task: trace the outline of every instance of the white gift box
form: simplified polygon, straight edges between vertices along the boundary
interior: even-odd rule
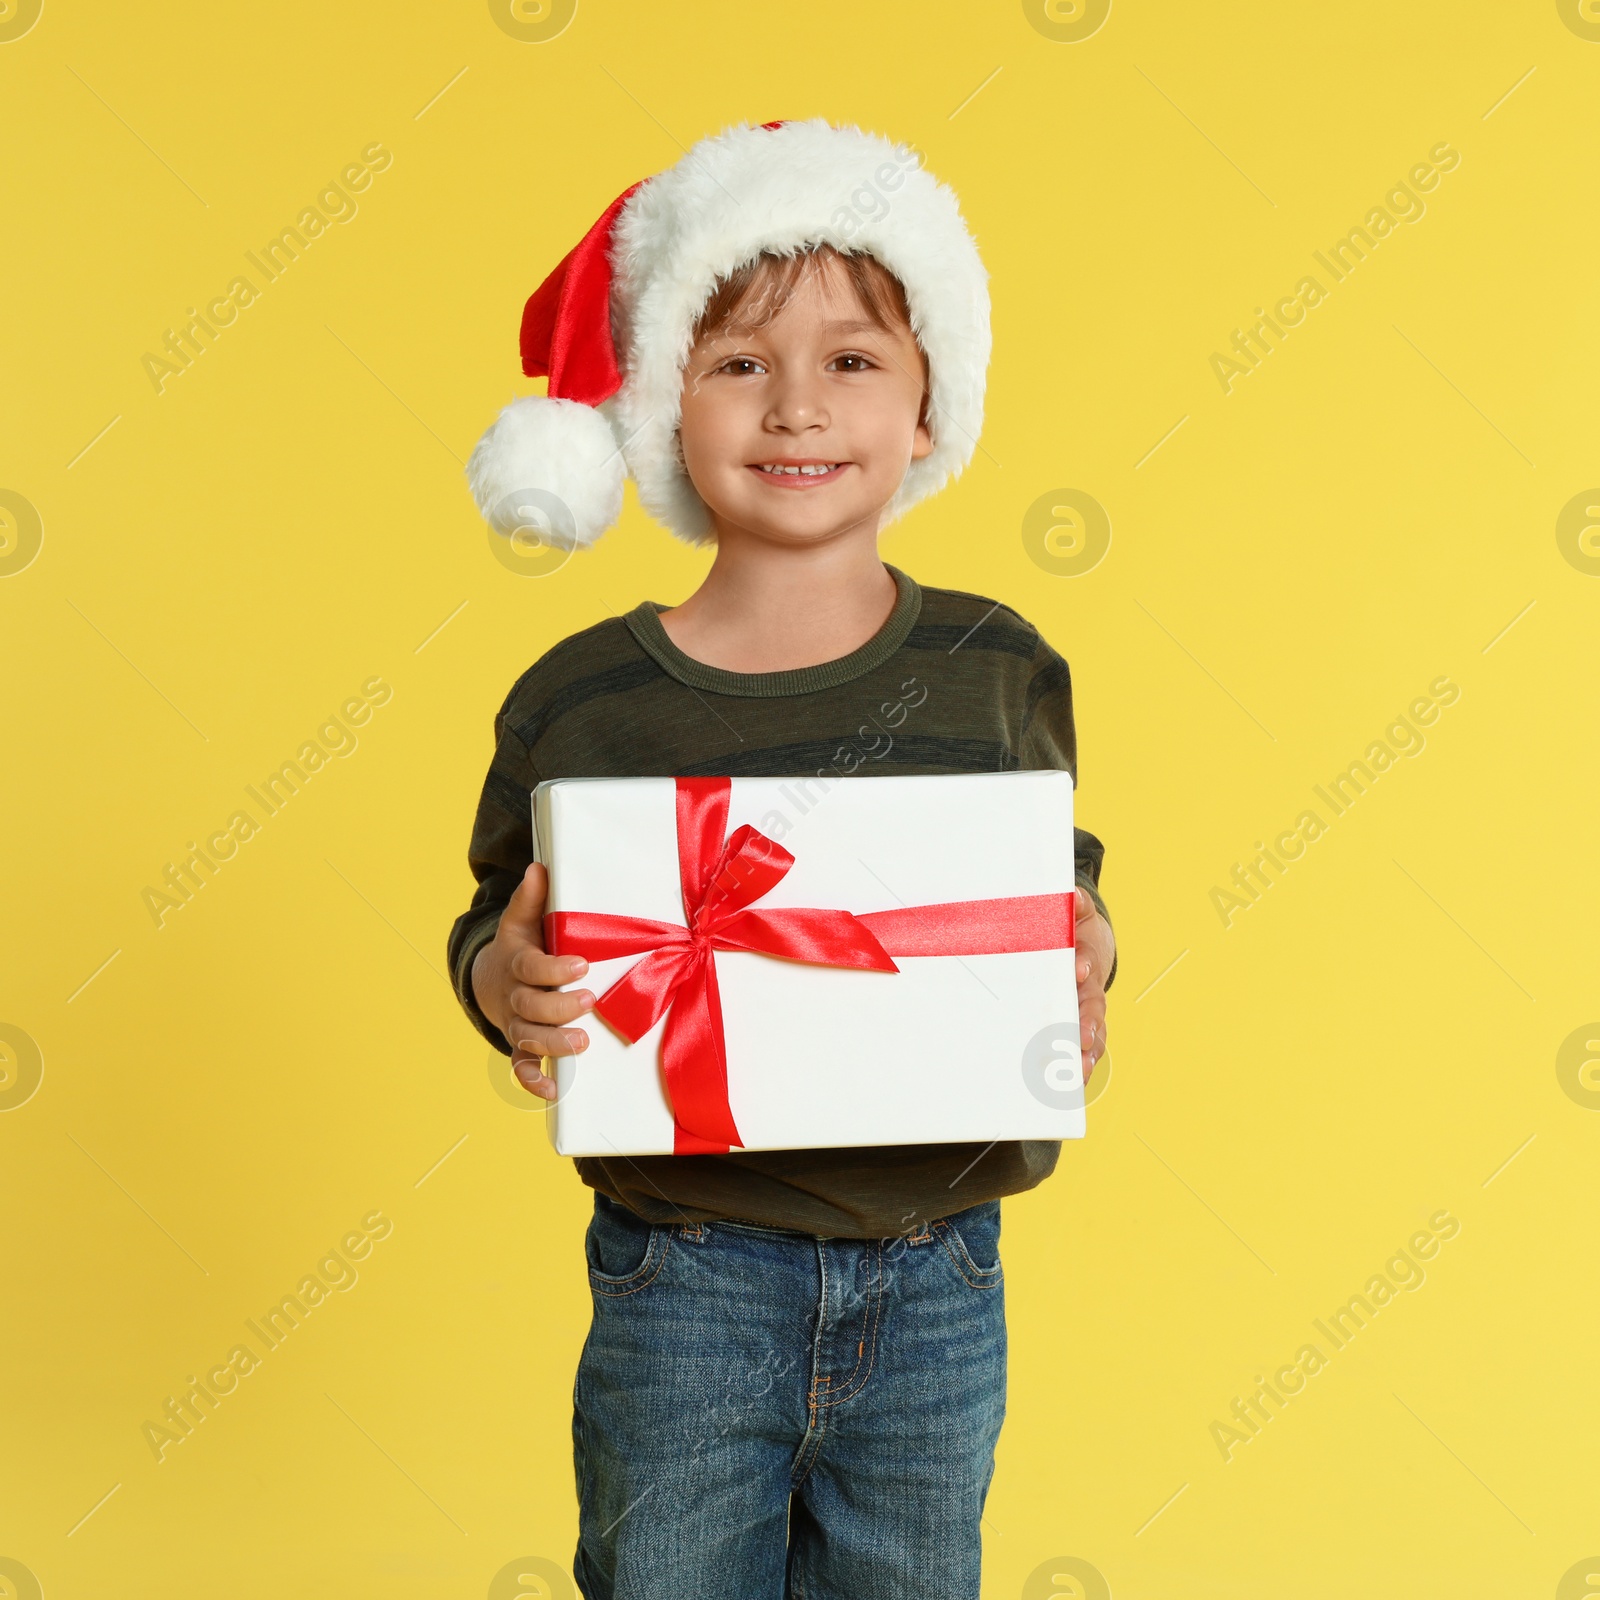
[[[1086,1129],[1070,914],[1053,948],[938,954],[891,954],[898,972],[820,965],[749,950],[717,949],[713,956],[726,1066],[726,1099],[742,1148],[750,1150],[1083,1137]],[[752,912],[814,907],[862,915],[962,902],[1072,896],[1074,887],[1072,779],[1051,770],[974,775],[687,780],[726,786],[726,838],[746,823],[794,857],[788,871],[749,904]],[[679,779],[563,779],[539,784],[533,795],[535,853],[550,871],[547,913],[600,913],[670,924],[681,941],[687,918],[680,872]],[[631,1043],[592,1013],[580,1020],[591,1041],[584,1053],[554,1060],[558,1096],[546,1120],[556,1151],[568,1157],[674,1153],[676,1124],[660,1061],[666,1016]],[[646,956],[597,958],[573,985],[601,996]],[[1034,908],[1007,907],[1006,914],[1045,927]],[[957,915],[929,919],[941,927],[977,913],[953,908]],[[560,949],[584,948],[561,934]]]

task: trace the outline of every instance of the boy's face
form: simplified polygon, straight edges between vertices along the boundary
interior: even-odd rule
[[[721,539],[734,530],[788,546],[820,543],[865,523],[876,533],[880,514],[899,487],[910,463],[931,453],[931,437],[919,420],[923,395],[923,357],[910,331],[899,324],[886,331],[871,323],[840,260],[814,257],[792,292],[777,302],[754,291],[730,325],[708,334],[692,351],[684,373],[681,406],[681,439],[685,465]],[[826,465],[820,473],[773,473],[771,466]]]

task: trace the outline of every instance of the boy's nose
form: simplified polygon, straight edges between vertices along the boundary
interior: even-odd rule
[[[809,375],[797,375],[779,380],[773,389],[767,419],[768,426],[789,431],[800,431],[813,428],[825,428],[828,424],[827,404],[823,385]]]

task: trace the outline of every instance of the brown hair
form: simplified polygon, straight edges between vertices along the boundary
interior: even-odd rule
[[[808,245],[788,255],[767,251],[719,279],[693,330],[691,346],[731,325],[750,302],[754,302],[744,321],[758,328],[776,317],[793,297],[801,283],[827,259],[840,258],[866,318],[885,332],[901,326],[916,339],[905,289],[899,278],[868,253],[841,252],[830,244]],[[922,358],[924,392],[921,422],[927,423],[929,363],[919,340],[915,341]]]

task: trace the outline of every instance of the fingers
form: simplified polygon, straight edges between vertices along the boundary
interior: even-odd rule
[[[585,1028],[563,1026],[593,1009],[596,997],[588,990],[560,992],[520,984],[511,991],[512,1013],[504,1032],[513,1049],[513,1073],[527,1090],[550,1102],[557,1098],[557,1082],[543,1071],[544,1058],[575,1056],[588,1048],[589,1038]]]
[[[589,990],[558,991],[526,985],[516,985],[511,989],[510,1004],[513,1021],[519,1018],[534,1024],[561,1025],[573,1022],[593,1009],[596,996]]]
[[[1080,997],[1080,1046],[1084,1083],[1088,1083],[1094,1066],[1105,1052],[1107,1039],[1105,998],[1102,993],[1099,997]]]
[[[513,1059],[513,1073],[525,1089],[542,1099],[553,1101],[557,1098],[558,1087],[554,1078],[543,1073],[541,1058],[536,1055],[519,1055]]]
[[[588,1048],[589,1038],[585,1029],[560,1026],[558,1022],[536,1022],[519,1015],[511,1018],[504,1035],[516,1051],[541,1056],[568,1056],[578,1054]],[[566,998],[540,995],[539,998]]]
[[[1080,988],[1087,983],[1103,989],[1114,959],[1115,941],[1109,924],[1099,912],[1091,896],[1081,887],[1075,890],[1077,911],[1075,917],[1076,973]]]
[[[535,862],[529,865],[501,916],[499,927],[501,933],[514,930],[543,949],[542,921],[547,891],[547,872],[542,864]]]
[[[1076,969],[1080,1022],[1080,1046],[1084,1084],[1088,1083],[1095,1065],[1105,1052],[1107,1039],[1105,979],[1109,971],[1112,940],[1109,926],[1086,891],[1079,887],[1076,891]]]
[[[563,1026],[592,1011],[596,998],[590,990],[561,992],[521,984],[511,991],[512,1014],[504,1033],[513,1047],[513,1073],[526,1089],[544,1100],[555,1101],[558,1091],[555,1079],[544,1072],[544,1059],[577,1055],[588,1048],[589,1038],[585,1028]]]
[[[576,981],[588,972],[588,961],[573,955],[552,955],[544,949],[543,915],[549,881],[543,865],[531,863],[501,915],[496,942],[497,949],[510,951],[503,970],[509,986],[501,989],[507,1014],[502,1030],[513,1051],[513,1073],[526,1089],[547,1101],[556,1099],[557,1084],[542,1068],[548,1058],[574,1056],[587,1048],[590,1040],[584,1028],[567,1026],[593,1009],[596,997],[589,989],[562,991],[559,986]]]
[[[546,954],[541,945],[524,943],[514,951],[509,964],[510,975],[520,983],[545,988],[554,988],[582,977],[588,970],[588,962],[578,956]]]

